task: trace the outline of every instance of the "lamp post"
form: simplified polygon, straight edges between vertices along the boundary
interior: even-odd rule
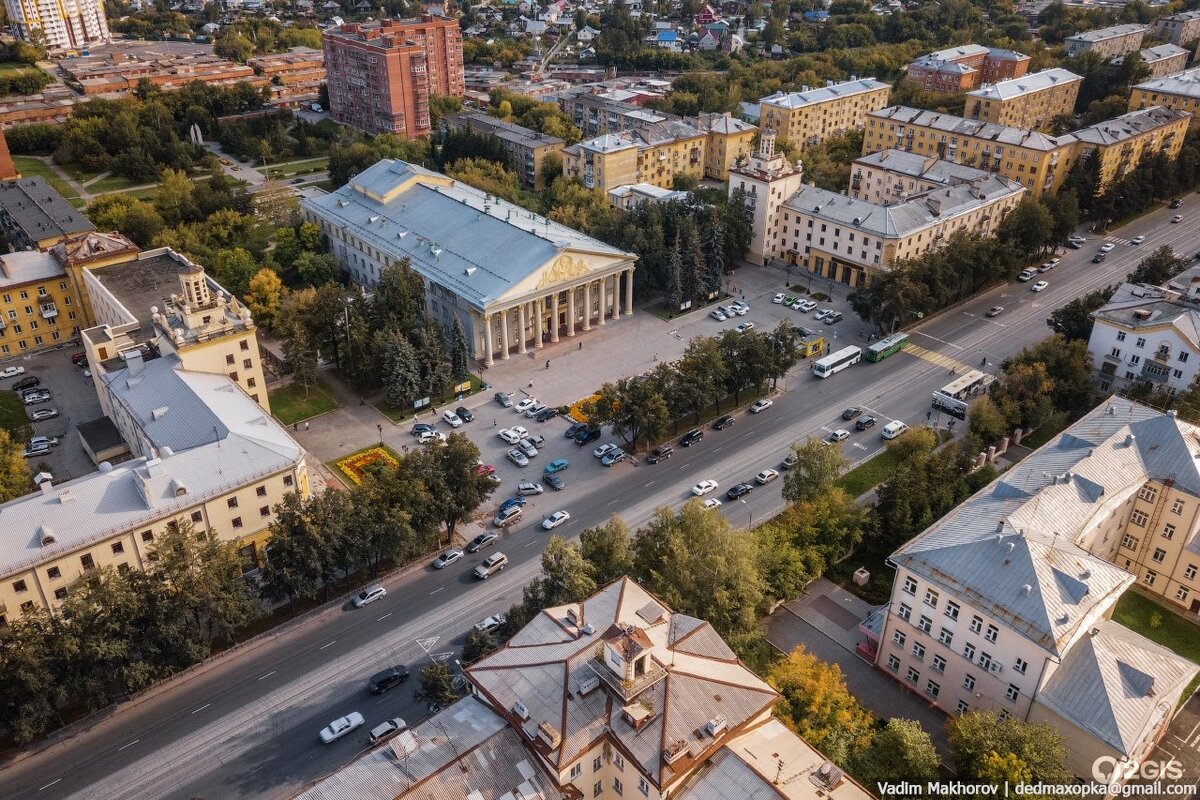
[[[745,499],[739,498],[739,502],[746,506],[748,510],[749,518],[749,529],[753,529],[753,521],[752,510]]]
[[[379,435],[379,442],[382,447],[383,441],[382,424],[377,424],[377,428]]]

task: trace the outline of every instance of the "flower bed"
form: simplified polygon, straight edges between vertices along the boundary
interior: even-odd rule
[[[584,409],[591,403],[598,399],[598,395],[594,394],[576,401],[571,405],[568,412],[568,416],[574,421],[586,424],[589,420],[588,416]]]
[[[341,472],[355,484],[358,485],[362,483],[366,468],[373,464],[382,464],[394,470],[398,465],[398,461],[388,451],[379,446],[375,446],[358,452],[337,461],[336,465]]]

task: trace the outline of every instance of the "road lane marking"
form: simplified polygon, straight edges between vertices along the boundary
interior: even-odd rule
[[[611,506],[620,501],[618,500],[613,500],[607,504],[607,506]]]
[[[132,746],[140,741],[140,739],[137,739],[119,748],[118,747],[118,751],[122,751],[127,748]]]
[[[262,680],[276,674],[276,671],[272,671],[264,675],[259,677],[257,680],[261,681]]]
[[[332,645],[336,643],[336,640],[333,640],[328,643],[320,647],[319,650],[323,650]]]
[[[376,619],[378,620],[376,621],[381,621],[386,618],[391,616],[393,612],[389,612]]]
[[[719,446],[714,449],[714,453],[716,452],[720,452],[723,448],[723,444],[722,446]]]
[[[429,593],[431,595],[435,594],[443,590],[446,587],[439,587],[439,588]]]
[[[44,790],[62,781],[61,777],[50,783],[40,787],[38,791]]]
[[[194,714],[204,710],[205,709],[210,707],[212,703],[208,703],[198,708],[191,712],[191,714]]]
[[[647,486],[647,487],[654,484],[656,482],[655,480],[651,480],[644,485]]]
[[[526,543],[523,547],[527,547],[536,544],[536,540],[530,540],[530,541]]]
[[[690,462],[687,464],[682,465],[681,469],[685,469],[689,467],[690,467]]]

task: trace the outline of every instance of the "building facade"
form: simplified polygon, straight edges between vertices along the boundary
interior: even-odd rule
[[[966,113],[969,118],[1006,126],[1034,129],[1043,127],[1056,117],[1073,113],[1082,77],[1061,68],[1053,68],[1021,77],[987,85],[968,94],[966,100]]]
[[[429,107],[430,95],[464,96],[461,31],[457,20],[427,14],[418,20],[386,20],[370,23],[354,23],[326,30],[322,36],[331,117],[336,121],[374,134],[391,133],[408,139],[431,133]]]
[[[1156,38],[1165,39],[1172,44],[1185,47],[1195,44],[1200,38],[1200,11],[1185,11],[1163,17],[1155,21],[1153,29],[1153,34]]]
[[[578,180],[586,186],[606,192],[625,184],[646,183],[666,189],[672,188],[676,177],[685,177],[697,180],[704,178],[709,137],[705,132],[683,122],[668,121],[643,125],[617,133],[606,134],[562,149],[564,176]]]
[[[780,225],[778,210],[780,205],[803,186],[802,162],[798,160],[794,166],[780,153],[775,151],[775,133],[770,128],[762,130],[758,148],[745,165],[732,168],[727,188],[730,198],[741,192],[751,220],[751,239],[745,258],[756,264],[767,264],[771,259],[784,259],[778,234]]]
[[[852,129],[863,127],[867,115],[886,106],[891,87],[872,78],[864,78],[804,91],[787,93],[782,92],[760,99],[760,128],[771,128],[777,135],[803,147],[813,146],[836,134]]]
[[[1173,110],[1185,112],[1191,116],[1190,129],[1195,130],[1200,129],[1200,71],[1200,66],[1177,74],[1145,81],[1134,86],[1131,91],[1129,106],[1130,110],[1143,109],[1154,106],[1164,106]]]
[[[1188,50],[1170,43],[1159,45],[1141,50],[1139,54],[1142,62],[1150,71],[1149,79],[1159,78],[1179,73],[1185,70],[1190,54]]]
[[[702,113],[695,120],[695,127],[703,132],[706,138],[704,166],[705,177],[721,181],[727,180],[731,168],[748,159],[753,149],[754,140],[758,133],[757,127],[738,119],[728,112],[722,113]]]
[[[852,198],[862,200],[874,205],[889,206],[907,201],[911,196],[934,189],[975,181],[987,175],[986,171],[930,156],[924,156],[899,150],[885,150],[858,158],[851,164],[851,177],[848,194]]]
[[[954,93],[971,91],[984,85],[1021,77],[1026,74],[1030,60],[1029,56],[1013,51],[968,44],[949,48],[921,56],[906,67],[906,80],[928,91]]]
[[[274,103],[281,106],[293,106],[314,102],[318,99],[320,84],[326,81],[323,50],[304,47],[293,47],[286,52],[257,56],[248,60],[247,64],[258,75],[266,79]]]
[[[302,202],[304,217],[318,224],[343,268],[355,282],[368,288],[376,284],[381,269],[407,258],[426,285],[426,314],[448,328],[457,318],[472,343],[474,357],[488,365],[560,340],[561,335],[570,338],[632,313],[635,256],[449,178],[405,162],[384,159],[353,178],[348,185],[331,194]]]
[[[509,158],[509,166],[516,174],[521,184],[539,191],[545,187],[542,169],[545,157],[552,153],[561,154],[564,143],[560,138],[546,135],[534,130],[505,121],[481,112],[461,112],[444,117],[443,124],[447,130],[469,130],[478,134],[494,137],[501,142]]]
[[[52,53],[68,52],[108,42],[111,38],[105,14],[104,3],[99,0],[5,0],[9,23],[18,37],[26,41],[32,41],[36,38],[35,31],[41,31],[45,46]]]
[[[1145,36],[1150,30],[1149,26],[1137,24],[1122,24],[1105,28],[1082,32],[1066,38],[1064,44],[1066,55],[1073,56],[1088,52],[1096,53],[1107,59],[1115,59],[1140,50]]]
[[[1137,166],[1145,156],[1160,154],[1172,160],[1179,155],[1192,118],[1186,113],[1161,106],[1129,112],[1112,119],[1075,131],[1070,135],[1076,139],[1075,160],[1085,157],[1099,159],[1100,186],[1107,186],[1112,182],[1120,179]]]

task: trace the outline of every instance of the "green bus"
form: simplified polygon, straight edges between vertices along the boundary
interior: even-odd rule
[[[866,351],[866,359],[872,362],[878,362],[891,355],[905,348],[909,343],[910,339],[906,333],[897,332],[869,346]]]

